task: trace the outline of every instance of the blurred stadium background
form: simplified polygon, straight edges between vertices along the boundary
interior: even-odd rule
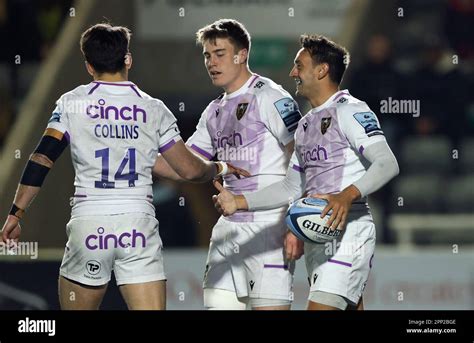
[[[195,46],[194,34],[197,29],[219,18],[234,18],[243,22],[252,35],[251,68],[254,72],[270,77],[294,94],[294,81],[288,77],[301,33],[322,33],[345,45],[352,54],[351,63],[342,86],[366,102],[378,115],[390,144],[399,161],[401,173],[393,182],[369,198],[378,229],[376,256],[365,297],[367,309],[474,309],[474,96],[474,0],[353,0],[228,0],[155,0],[119,1],[0,0],[0,196],[0,213],[6,217],[24,165],[39,139],[59,95],[89,81],[77,41],[84,29],[100,20],[127,26],[133,31],[131,47],[134,59],[130,79],[152,96],[162,99],[177,117],[183,138],[191,136],[203,108],[221,92],[212,86],[204,68],[201,50]],[[57,309],[57,274],[66,239],[65,226],[69,218],[73,187],[73,172],[68,151],[56,164],[23,222],[23,241],[39,244],[38,257],[0,255],[0,309]],[[211,184],[195,185],[157,181],[154,190],[161,235],[165,245],[165,261],[168,278],[168,309],[202,309],[201,284],[210,232],[217,218],[211,199],[214,190]],[[304,309],[308,288],[304,264],[299,262],[295,279],[295,309]],[[125,309],[113,281],[103,304],[103,309]],[[397,113],[394,100],[420,106],[419,111],[408,109]],[[304,114],[309,108],[304,99],[297,99]],[[388,111],[383,107],[384,101],[389,103]]]

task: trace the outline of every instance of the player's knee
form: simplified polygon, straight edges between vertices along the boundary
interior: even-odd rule
[[[311,302],[328,306],[342,310],[346,310],[348,306],[352,304],[349,300],[339,295],[331,293],[319,291],[312,291],[309,296],[309,300]]]
[[[204,305],[206,309],[211,310],[245,310],[247,306],[246,303],[239,300],[235,292],[226,290],[210,288],[204,288]]]

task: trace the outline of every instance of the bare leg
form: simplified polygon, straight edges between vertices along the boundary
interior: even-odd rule
[[[155,281],[143,283],[121,285],[119,288],[124,299],[130,311],[131,310],[166,310],[166,280],[161,280],[159,281]]]
[[[282,310],[282,311],[286,310],[290,310],[290,305],[284,305],[280,306],[274,306],[256,307],[252,308],[252,310]]]
[[[60,305],[62,310],[98,310],[107,288],[107,284],[100,286],[89,286],[73,281],[72,281],[60,276],[59,279],[59,295]]]
[[[307,310],[312,311],[319,311],[323,310],[330,311],[340,311],[340,309],[335,307],[330,306],[323,304],[317,303],[310,301],[309,300]]]
[[[361,300],[360,298],[358,305],[357,303],[357,306],[348,306],[348,309],[346,310],[356,310],[363,311],[364,309],[363,299],[361,296]]]

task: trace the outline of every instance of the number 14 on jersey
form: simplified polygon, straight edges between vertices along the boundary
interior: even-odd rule
[[[114,181],[109,181],[109,148],[104,148],[106,149],[95,150],[95,158],[102,158],[102,164],[101,181],[95,181],[95,188],[115,188],[115,181],[120,180],[128,180],[128,187],[135,187],[135,181],[138,180],[138,174],[135,172],[136,168],[136,153],[135,148],[129,148],[126,153],[125,156],[121,162],[119,167],[114,176]],[[128,163],[129,172],[124,174],[123,172]]]

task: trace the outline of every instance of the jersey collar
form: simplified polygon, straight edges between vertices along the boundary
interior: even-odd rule
[[[128,81],[118,81],[114,82],[106,81],[92,81],[92,83],[97,84],[103,85],[120,86],[134,86],[136,85],[132,82]]]
[[[325,108],[329,107],[332,103],[336,101],[341,97],[345,95],[349,95],[349,91],[346,89],[342,90],[341,90],[335,93],[328,99],[322,104],[312,109],[313,112],[318,112]]]
[[[242,86],[237,90],[228,94],[226,92],[223,98],[224,99],[229,99],[234,98],[240,95],[245,93],[247,90],[255,81],[255,80],[260,76],[256,74],[252,74],[243,86]]]

